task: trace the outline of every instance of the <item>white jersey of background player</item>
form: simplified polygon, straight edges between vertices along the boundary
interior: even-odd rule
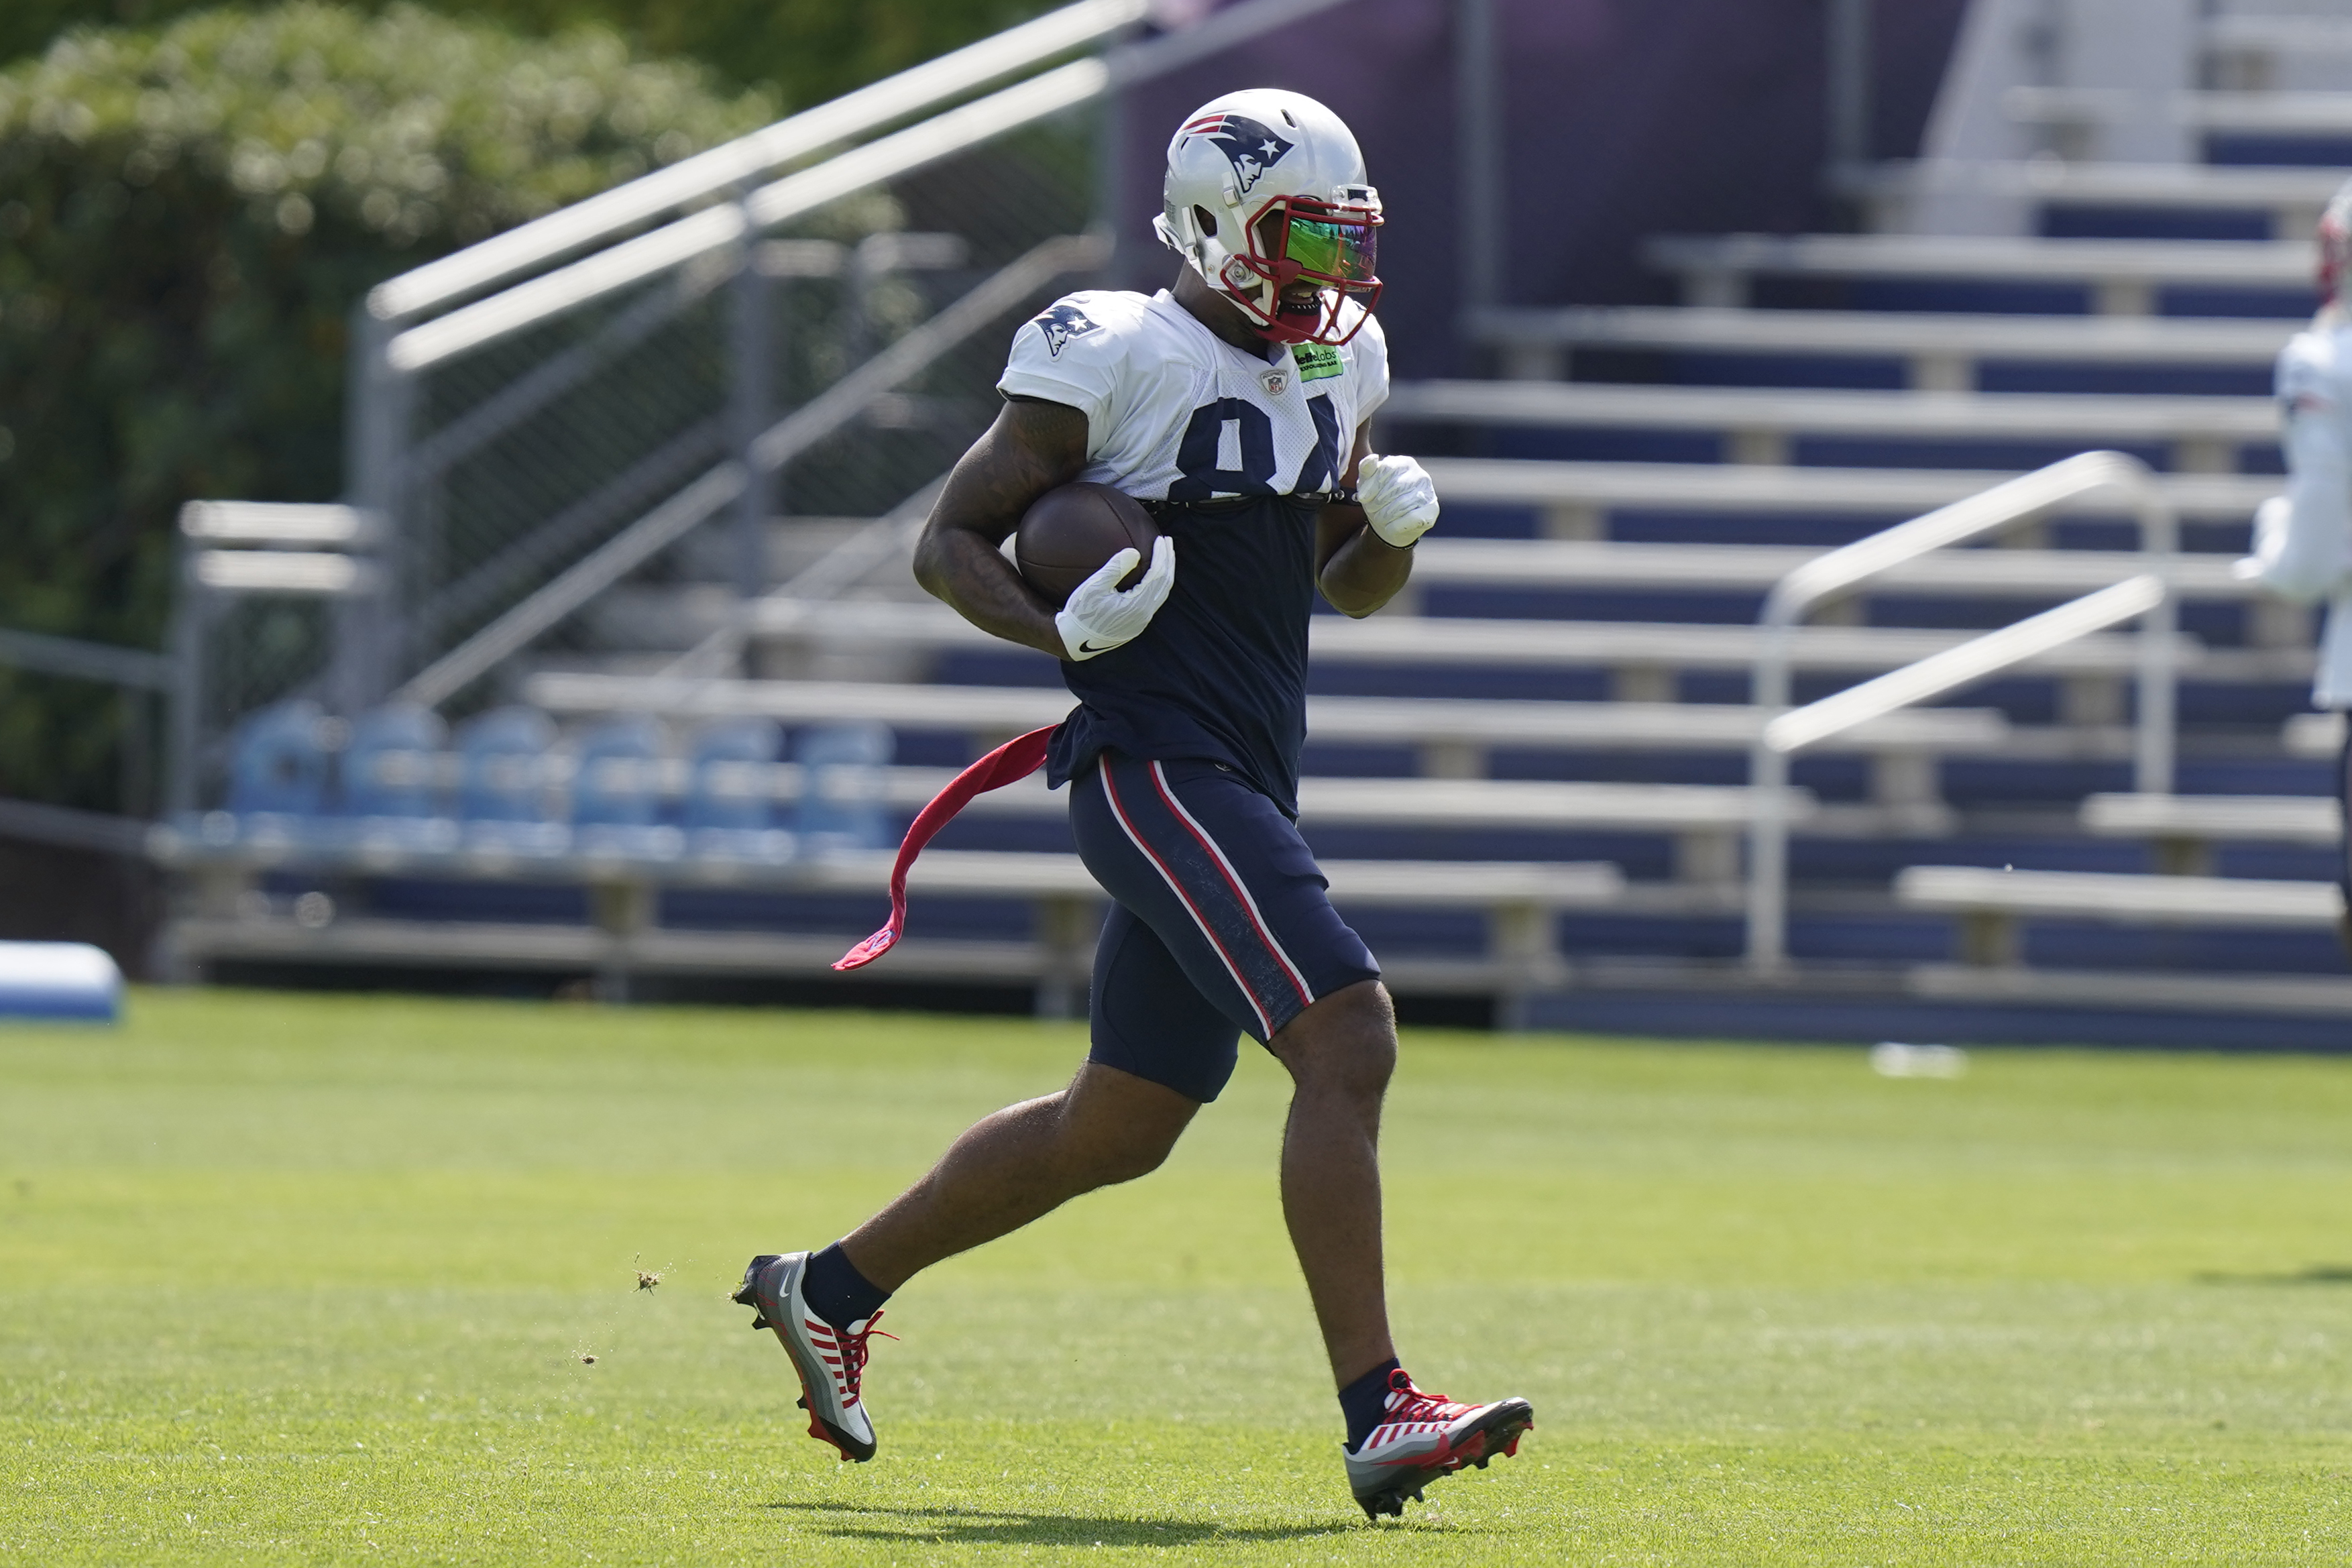
[[[2341,298],[2352,249],[2352,183],[2332,200],[2320,226],[2320,287],[2325,302],[2308,328],[2294,337],[2278,357],[2275,385],[2284,427],[2282,441],[2289,475],[2286,495],[2264,502],[2255,519],[2253,554],[2239,563],[2237,571],[2284,599],[2329,605],[2313,697],[2315,707],[2352,709],[2352,321]]]

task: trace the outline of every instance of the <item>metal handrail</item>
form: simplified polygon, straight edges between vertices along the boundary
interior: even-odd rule
[[[734,188],[772,169],[1070,50],[1088,45],[1144,19],[1149,0],[1081,0],[1070,5],[526,224],[388,280],[369,293],[368,312],[384,323],[407,320],[518,275],[538,265],[625,232],[649,218]]]
[[[395,374],[412,374],[774,227],[841,199],[1100,97],[1108,91],[1167,74],[1210,54],[1341,4],[1344,0],[1246,0],[1192,29],[1055,68],[763,185],[735,202],[710,207],[522,282],[391,337],[383,351],[386,366]],[[372,304],[370,311],[387,326],[395,319]],[[547,252],[543,259],[581,247],[573,244]]]
[[[163,656],[145,650],[8,628],[0,628],[0,665],[55,676],[152,690],[167,690],[171,682],[171,662]]]
[[[1099,267],[1107,243],[1097,235],[1049,239],[998,272],[751,441],[742,459],[721,462],[415,676],[394,693],[393,700],[435,706],[447,700],[656,554],[678,542],[743,492],[752,469],[773,471],[844,426],[879,398],[1062,275]]]
[[[2121,620],[2143,616],[2138,649],[2138,720],[2135,751],[2135,785],[2141,793],[2168,793],[2173,775],[2178,611],[2168,584],[2179,539],[2177,517],[2146,464],[2122,452],[2080,454],[1818,557],[1789,572],[1769,595],[1759,623],[1765,635],[1753,676],[1752,701],[1772,716],[1751,752],[1750,784],[1758,806],[1751,823],[1748,893],[1748,966],[1768,975],[1786,969],[1788,816],[1785,809],[1790,754],[1865,719],[1946,691]],[[1791,713],[1791,650],[1796,626],[1811,608],[1906,562],[2012,528],[2084,493],[2112,487],[2129,495],[2140,528],[2143,558],[2154,558],[2157,569]]]

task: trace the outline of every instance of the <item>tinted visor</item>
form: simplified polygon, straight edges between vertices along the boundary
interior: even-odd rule
[[[1288,224],[1284,258],[1296,264],[1306,275],[1346,286],[1370,284],[1376,279],[1377,226],[1315,218],[1294,214]]]

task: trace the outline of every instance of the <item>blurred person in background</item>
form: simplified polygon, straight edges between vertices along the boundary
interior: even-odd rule
[[[2264,502],[2254,520],[2252,554],[2238,563],[2237,573],[2289,603],[2328,605],[2312,699],[2315,707],[2341,713],[2352,707],[2352,324],[2343,296],[2348,260],[2352,262],[2352,181],[2332,198],[2319,224],[2317,282],[2322,303],[2308,327],[2288,342],[2276,362],[2275,386],[2283,425],[2282,446],[2288,474],[2287,493]],[[2336,871],[2347,905],[2338,927],[2348,954],[2352,954],[2352,728],[2337,762],[2336,787],[2346,825]]]

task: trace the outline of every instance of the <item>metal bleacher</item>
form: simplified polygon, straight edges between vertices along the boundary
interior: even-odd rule
[[[1375,441],[1427,461],[1448,509],[1402,600],[1368,621],[1316,620],[1301,822],[1402,995],[1477,998],[1499,1023],[1871,1037],[2326,1043],[2352,1029],[2352,990],[2334,933],[2327,722],[2305,712],[2314,633],[2308,612],[2260,600],[2229,568],[2277,473],[2268,363],[2311,306],[2308,222],[2352,158],[2352,4],[2278,16],[2248,0],[2201,17],[2166,114],[2187,153],[2103,155],[2102,129],[2139,111],[2044,80],[1969,85],[1987,51],[1965,47],[1947,99],[1989,104],[2015,156],[1963,126],[1915,162],[1834,172],[1868,233],[1655,237],[1643,255],[1681,307],[1513,306],[1469,323],[1495,378],[1400,384]],[[895,491],[850,506],[791,477],[756,530],[678,526],[470,664],[461,646],[366,704],[268,708],[221,739],[214,784],[158,837],[188,891],[172,939],[186,964],[455,965],[591,976],[614,994],[653,976],[814,976],[880,919],[889,847],[920,802],[981,749],[1067,711],[1053,661],[987,637],[914,589],[905,561],[932,474],[898,464]],[[1051,1012],[1076,1005],[1099,898],[1071,855],[1058,801],[1034,781],[977,802],[920,863],[914,930],[877,974],[902,982],[1030,987]],[[2031,612],[2152,577],[2178,628],[2080,635],[1975,685],[1836,732],[1794,757],[1792,792],[1766,799],[1749,772],[1780,708],[1759,696],[1759,661],[1784,654],[1800,705],[1952,653]],[[2113,494],[2081,494],[2020,519],[1991,544],[1923,554],[1835,596],[1786,637],[1759,620],[1769,595],[1821,555],[2094,446],[2144,459],[2182,550],[2149,542]],[[1759,964],[1741,848],[1769,805],[1788,829],[1785,963]],[[892,431],[948,418],[951,388],[872,377],[840,429]],[[2155,638],[2179,682],[2166,778],[2148,774],[2133,692]],[[2314,149],[2292,165],[2207,160],[2251,130]],[[428,710],[480,710],[445,733]]]
[[[2196,650],[2184,666],[2179,777],[2169,789],[2124,794],[2048,742],[2071,726],[2032,723],[2015,680],[1971,695],[2013,721],[2000,743],[1944,757],[1940,791],[1957,819],[1939,845],[1916,839],[1870,864],[1893,900],[1866,928],[1846,919],[1856,859],[1799,827],[1795,952],[1818,984],[1903,951],[1904,988],[1952,1026],[2027,1037],[2342,1042],[2352,1024],[2333,875],[2340,826],[2326,764],[2342,741],[2333,716],[2298,715],[2312,627],[2305,614],[2251,595],[2227,565],[2244,542],[2245,504],[2276,483],[2268,363],[2310,307],[2311,226],[2352,159],[2352,8],[2317,5],[2286,16],[2253,2],[2201,10],[2180,84],[2167,92],[1991,79],[1977,88],[1979,124],[1954,128],[1918,162],[1839,169],[1832,182],[1875,233],[1654,237],[1647,259],[1676,280],[1684,308],[1518,308],[1487,313],[1476,330],[1508,381],[1407,386],[1394,406],[1424,445],[1470,469],[1484,498],[1538,508],[1530,533],[1593,543],[1533,545],[1511,613],[1583,570],[1586,603],[1597,584],[1761,591],[1785,552],[1853,536],[1883,470],[2029,463],[2095,441],[2136,452],[2167,472],[2190,552],[2169,569]],[[1912,623],[1946,604],[2119,578],[2135,564],[2111,527],[2049,518],[1999,550],[1917,560],[1848,610],[1879,627]],[[1507,488],[1511,470],[1573,471],[1615,463],[1617,488]],[[1641,479],[1714,458],[1741,465],[1716,486]],[[1979,76],[1998,32],[2025,14],[1992,0],[1978,7]],[[2135,119],[2160,121],[2177,152],[2157,154]],[[2169,1026],[2127,1014],[2185,1014]],[[2063,32],[2064,5],[2040,19]]]

